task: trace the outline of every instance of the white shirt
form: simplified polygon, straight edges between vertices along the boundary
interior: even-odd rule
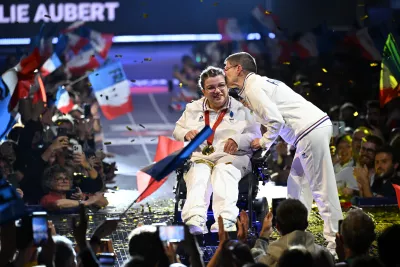
[[[225,144],[228,139],[232,139],[238,144],[238,151],[234,155],[252,155],[250,144],[253,140],[261,137],[260,124],[258,124],[248,108],[236,100],[229,96],[225,106],[228,110],[215,132],[214,139],[212,144],[215,149],[214,153],[208,156],[202,154],[201,151],[207,144],[207,140],[193,153],[193,157],[208,159],[210,160],[215,157],[229,155],[228,153],[223,152]],[[187,133],[192,130],[196,130],[200,132],[205,126],[205,116],[204,111],[209,109],[210,123],[210,127],[212,128],[217,119],[220,112],[216,112],[208,107],[207,99],[204,97],[186,105],[186,109],[176,124],[173,134],[174,138],[179,141],[184,141],[184,138]]]
[[[336,175],[336,181],[338,189],[342,189],[346,187],[351,189],[354,190],[359,191],[358,183],[353,174],[354,166],[350,166],[346,167],[338,173]],[[371,187],[374,181],[374,174],[373,174],[369,177],[370,181],[370,185]]]
[[[288,143],[295,146],[302,137],[315,128],[323,123],[327,125],[331,125],[329,118],[324,112],[295,92],[283,82],[258,75],[254,73],[249,73],[245,79],[243,88],[240,94],[250,106],[253,111],[257,114],[260,123],[267,127],[267,131],[260,140],[260,143],[263,148],[269,149],[277,137],[280,136]]]

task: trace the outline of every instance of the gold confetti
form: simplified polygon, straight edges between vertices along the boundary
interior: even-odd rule
[[[270,15],[272,13],[270,11],[266,10],[265,9],[265,14]]]
[[[91,214],[89,217],[90,222],[93,218],[93,216]]]
[[[213,5],[216,6],[218,5],[218,2],[214,2]]]
[[[119,190],[119,187],[117,186],[112,187],[116,190]]]
[[[179,87],[182,87],[184,85],[181,83],[179,83]]]
[[[144,58],[144,61],[152,61],[152,58]]]
[[[89,81],[88,86],[92,86],[92,85]]]
[[[370,66],[373,67],[379,66],[378,65],[378,63],[370,63]]]
[[[321,85],[322,87],[322,83],[318,82],[317,84],[316,82],[316,86],[320,87]]]
[[[133,79],[133,80],[130,81],[133,82],[133,83],[137,81]]]
[[[44,15],[45,17],[50,18],[51,18],[50,15]]]
[[[356,117],[360,114],[356,111],[356,112],[353,113],[353,116]]]
[[[301,81],[296,81],[294,84],[294,86],[300,85],[301,83]]]
[[[283,62],[284,65],[290,65],[290,62]]]
[[[134,142],[135,140],[136,139],[132,139],[131,142]]]
[[[139,126],[145,129],[145,126],[141,124],[139,124]]]
[[[149,140],[151,141],[155,141],[157,139],[155,138],[153,139]]]
[[[113,143],[110,142],[104,142],[104,145],[109,145]]]
[[[148,14],[147,13],[143,13],[143,18],[147,19],[148,18]]]
[[[127,130],[132,131],[132,130],[133,129],[128,126],[126,126]]]
[[[322,71],[325,73],[329,72],[324,68],[322,68]]]
[[[368,18],[368,15],[366,15],[362,17],[361,20],[362,21]]]

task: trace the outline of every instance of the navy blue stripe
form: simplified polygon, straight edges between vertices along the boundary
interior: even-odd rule
[[[294,146],[297,146],[297,143],[301,140],[307,135],[314,129],[320,125],[324,122],[328,120],[330,118],[327,116],[325,116],[305,130],[296,140],[294,143]]]

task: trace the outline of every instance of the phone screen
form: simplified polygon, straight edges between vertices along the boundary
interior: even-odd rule
[[[90,104],[85,104],[84,107],[84,114],[85,118],[90,118],[91,116],[91,108]]]
[[[58,137],[63,136],[67,136],[67,130],[68,129],[64,128],[59,127],[57,130],[57,135]]]
[[[114,266],[115,262],[115,254],[113,253],[99,253],[98,252],[97,257],[101,266]]]
[[[332,125],[333,129],[332,137],[337,137],[345,133],[345,122],[343,121],[332,121]]]
[[[48,229],[47,220],[47,213],[45,212],[34,212],[32,215],[32,220],[33,236],[34,244],[38,246],[39,246],[46,242],[48,238],[48,232],[47,234]]]
[[[168,242],[179,242],[184,240],[184,226],[160,226],[159,229],[159,234],[161,241]]]
[[[276,226],[276,212],[280,202],[284,201],[285,200],[287,199],[285,198],[274,198],[276,199],[272,199],[272,208],[273,218],[272,222],[273,226]]]

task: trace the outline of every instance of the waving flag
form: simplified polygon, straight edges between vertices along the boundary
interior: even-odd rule
[[[107,119],[111,120],[117,117],[133,111],[133,105],[130,93],[130,82],[127,78],[120,62],[116,61],[117,62],[111,62],[97,70],[89,75],[89,79],[98,102],[104,115]]]
[[[361,52],[361,56],[367,60],[372,61],[381,61],[382,59],[381,54],[376,47],[368,31],[368,28],[363,28],[346,37],[344,41],[345,43],[355,47],[356,48]]]
[[[8,109],[9,103],[17,85],[18,79],[17,73],[14,69],[10,69],[3,74],[0,79],[0,88],[1,92],[0,97],[0,141],[8,134],[12,127],[15,123],[14,114],[9,112]]]
[[[55,106],[56,106],[58,110],[65,114],[69,113],[72,109],[74,105],[73,101],[72,100],[69,95],[67,90],[61,86],[59,86],[56,96]]]
[[[318,53],[317,43],[317,39],[313,32],[307,32],[301,36],[297,42],[293,45],[293,49],[296,54],[302,59],[313,57],[318,57],[319,51]]]
[[[95,51],[93,47],[89,44],[83,48],[79,54],[74,56],[66,63],[66,67],[68,71],[72,74],[77,76],[82,75],[86,73],[86,71],[92,70],[99,67],[101,65],[98,61],[95,56]]]
[[[392,34],[389,34],[384,47],[383,53],[383,57],[381,65],[380,86],[380,103],[382,107],[393,99],[400,96],[400,87],[399,83],[400,79],[400,59],[399,50],[394,38]]]
[[[51,57],[47,60],[45,62],[42,66],[41,69],[41,73],[43,77],[45,77],[49,75],[62,65],[62,64],[59,58],[56,53],[53,53]]]
[[[219,19],[217,23],[219,31],[222,36],[221,42],[222,41],[223,42],[240,41],[245,40],[245,36],[243,32],[241,30],[239,26],[238,22],[236,18],[231,18],[227,19]]]

